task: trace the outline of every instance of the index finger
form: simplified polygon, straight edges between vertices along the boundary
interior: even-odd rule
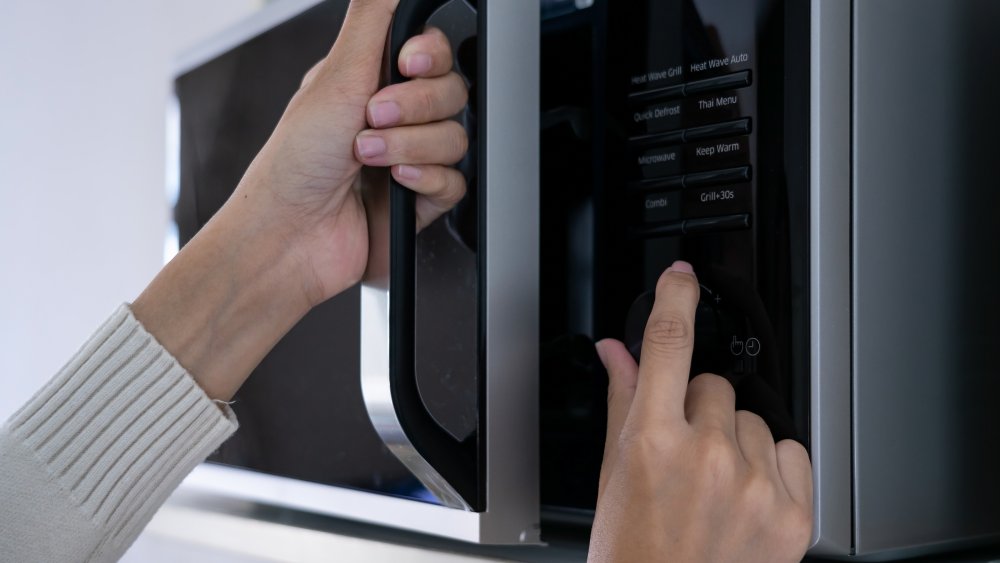
[[[428,78],[443,76],[452,70],[453,56],[449,40],[441,30],[429,26],[424,32],[409,39],[402,48],[399,55],[398,65],[401,73],[408,78],[415,78],[419,77]]]
[[[700,287],[689,263],[677,261],[658,280],[654,305],[645,329],[634,406],[645,420],[649,417],[685,421],[685,398],[687,390],[693,350],[695,314],[700,296]]]

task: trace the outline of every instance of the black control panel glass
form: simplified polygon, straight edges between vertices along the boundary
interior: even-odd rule
[[[738,407],[756,412],[766,420],[776,438],[806,439],[808,426],[807,233],[808,206],[805,161],[807,141],[807,11],[778,0],[643,0],[627,2],[596,2],[589,17],[552,28],[543,38],[542,123],[558,123],[551,114],[566,115],[568,105],[587,117],[587,136],[580,138],[571,126],[542,130],[543,271],[542,496],[552,515],[571,515],[594,506],[601,457],[590,455],[603,450],[606,376],[592,351],[593,341],[608,337],[620,338],[639,357],[643,327],[650,311],[657,279],[675,259],[693,263],[701,285],[692,376],[708,371],[724,376],[736,387]]]

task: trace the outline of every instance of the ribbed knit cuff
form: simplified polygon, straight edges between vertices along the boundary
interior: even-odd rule
[[[127,546],[186,475],[236,430],[237,423],[230,408],[212,402],[179,363],[141,325],[123,304],[54,378],[8,421],[10,432],[35,453],[55,481],[94,524],[106,530],[104,546],[98,551],[119,551],[114,544]]]

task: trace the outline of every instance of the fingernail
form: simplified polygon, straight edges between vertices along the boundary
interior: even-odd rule
[[[419,180],[422,174],[421,170],[417,167],[406,165],[399,165],[396,169],[396,173],[400,178],[408,180]]]
[[[429,55],[422,53],[416,53],[406,57],[405,62],[405,70],[407,75],[412,76],[422,74],[428,72],[431,68],[432,64],[432,60]]]
[[[401,117],[401,112],[400,107],[395,101],[378,102],[370,107],[370,119],[372,127],[384,127],[393,125],[399,122]]]
[[[386,143],[381,137],[374,135],[366,135],[362,136],[358,136],[356,140],[358,154],[363,158],[367,159],[379,156],[385,153],[387,149]]]
[[[606,342],[603,340],[596,343],[595,346],[596,351],[603,365],[607,367],[606,351],[605,350]]]
[[[692,265],[685,261],[675,261],[668,269],[667,271],[671,271],[684,273],[694,275],[695,273]]]

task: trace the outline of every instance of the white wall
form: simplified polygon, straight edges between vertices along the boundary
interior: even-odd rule
[[[99,323],[120,303],[133,300],[161,266],[168,213],[164,189],[165,109],[170,87],[170,67],[177,52],[253,12],[262,0],[103,0],[95,3],[76,0],[4,0],[0,2],[0,421],[4,420],[60,367]]]

